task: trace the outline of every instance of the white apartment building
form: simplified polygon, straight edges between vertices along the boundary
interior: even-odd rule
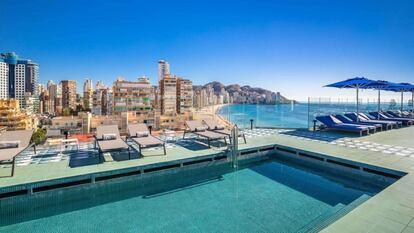
[[[0,99],[14,99],[19,100],[20,106],[24,109],[28,107],[32,107],[36,113],[38,111],[39,95],[37,87],[38,87],[38,65],[30,60],[21,59],[13,52],[9,53],[0,53]],[[31,106],[26,106],[26,99],[34,99],[34,102],[29,101]]]
[[[25,99],[25,81],[26,74],[25,70],[26,66],[23,64],[17,64],[15,67],[15,99],[22,103],[23,108],[25,108],[26,105],[24,101]]]
[[[159,60],[158,65],[158,81],[162,80],[163,79],[165,75],[169,75],[170,73],[170,66],[168,62],[164,60]]]
[[[3,62],[0,59],[0,99],[7,99],[9,95],[8,92],[8,77],[9,69],[7,63]]]

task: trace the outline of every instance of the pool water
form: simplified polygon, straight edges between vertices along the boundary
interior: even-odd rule
[[[375,184],[364,181],[357,177],[354,179],[336,176],[316,169],[285,162],[272,160],[264,163],[256,163],[232,172],[228,165],[190,170],[165,176],[156,176],[145,178],[123,178],[116,181],[103,181],[94,186],[81,189],[74,188],[63,191],[52,191],[37,194],[23,200],[15,200],[12,205],[3,205],[0,216],[0,232],[168,232],[294,232],[308,230],[360,198],[369,198],[384,188],[385,184]]]

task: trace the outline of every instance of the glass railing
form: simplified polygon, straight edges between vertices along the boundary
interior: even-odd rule
[[[259,128],[273,128],[296,129],[312,129],[314,125],[315,117],[320,115],[341,114],[360,111],[359,112],[369,113],[380,110],[385,111],[405,110],[412,111],[413,108],[411,100],[404,100],[403,104],[394,100],[381,101],[379,106],[376,99],[360,99],[358,107],[355,101],[347,99],[315,98],[309,98],[308,101],[297,102],[293,102],[286,104],[233,104],[223,105],[217,108],[216,114],[223,119],[237,125],[240,129]]]

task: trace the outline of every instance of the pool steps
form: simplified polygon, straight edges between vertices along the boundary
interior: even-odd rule
[[[311,233],[315,233],[319,232],[347,214],[360,205],[369,199],[371,196],[364,194],[347,205],[345,205],[341,203],[337,204],[332,210],[325,214],[315,219],[309,224],[304,227],[300,230],[297,232],[300,233],[304,232]]]

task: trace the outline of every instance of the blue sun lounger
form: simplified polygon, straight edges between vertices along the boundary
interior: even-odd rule
[[[389,111],[385,112],[387,113],[393,117],[402,118],[412,120],[414,120],[414,116],[410,116],[409,114],[405,114],[402,112],[398,110],[399,111]]]
[[[398,122],[387,121],[377,120],[373,120],[363,116],[366,114],[362,115],[357,115],[357,113],[346,113],[345,116],[350,119],[354,122],[357,122],[357,119],[359,119],[359,123],[379,124],[381,124],[383,129],[388,130],[393,128],[397,128],[399,127]]]
[[[375,127],[376,131],[378,130],[382,131],[383,129],[383,125],[381,124],[369,122],[358,122],[354,121],[343,115],[339,115],[340,114],[336,115],[332,115],[336,118],[342,122],[347,124],[362,125]]]
[[[402,118],[390,117],[380,112],[370,112],[369,114],[375,117],[380,117],[380,119],[388,121],[397,121],[401,122],[407,126],[408,126],[412,125],[414,120],[406,119],[407,118]]]
[[[324,124],[327,128],[328,129],[340,131],[348,132],[352,132],[359,133],[361,137],[365,131],[367,136],[368,135],[370,130],[369,126],[356,125],[350,124],[346,124],[334,117],[329,115],[330,116],[317,116],[316,119],[317,120]]]
[[[359,116],[363,117],[367,119],[373,120],[378,121],[377,118],[378,120],[378,117],[376,118],[373,116],[372,115],[363,113],[359,113]],[[383,120],[382,120],[380,121],[391,122],[396,123],[398,127],[399,128],[403,126],[403,123],[400,121]]]

